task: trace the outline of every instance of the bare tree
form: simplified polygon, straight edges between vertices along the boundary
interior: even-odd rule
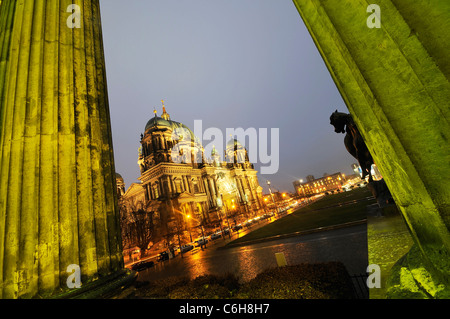
[[[140,248],[142,254],[144,254],[147,249],[150,242],[155,239],[156,229],[156,222],[155,218],[157,214],[155,211],[150,209],[150,207],[141,201],[134,199],[127,199],[129,200],[124,200],[120,203],[121,213],[121,223],[123,240],[126,241],[123,246],[130,248],[136,246]]]
[[[132,228],[133,219],[127,207],[127,202],[129,201],[126,201],[121,198],[120,197],[119,201],[120,223],[122,239],[123,247],[124,250],[129,249],[135,246],[137,246],[132,243],[134,242],[133,237],[133,226]]]

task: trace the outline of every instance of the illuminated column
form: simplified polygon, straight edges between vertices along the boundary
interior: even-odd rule
[[[219,194],[219,190],[217,182],[217,175],[212,175],[212,180],[214,187],[214,191],[216,195],[216,197],[220,196]]]
[[[213,203],[213,207],[217,207],[217,195],[216,190],[214,186],[214,181],[212,177],[208,176],[207,177],[208,183],[210,191],[211,196],[212,194]]]
[[[208,183],[207,177],[202,177],[203,187],[204,185],[204,190],[207,196],[208,200],[208,207],[211,208],[212,208],[212,195],[210,193]]]
[[[188,182],[187,176],[186,175],[182,175],[184,187],[184,190],[188,192],[191,192],[190,186]]]
[[[255,193],[255,189],[252,186],[251,177],[245,175],[246,184],[247,184],[251,197],[250,202],[252,206],[255,205],[256,205],[256,209],[259,209],[259,203],[257,199],[257,197]]]
[[[0,298],[18,298],[45,297],[67,291],[67,267],[73,263],[81,267],[81,281],[84,286],[122,271],[123,266],[111,132],[99,8],[98,0],[75,1],[71,0],[3,0],[0,9],[0,231]],[[72,3],[80,6],[80,26],[72,28],[78,21],[69,19],[73,11],[66,12]]]
[[[189,192],[193,193],[195,192],[194,187],[193,181],[192,180],[192,176],[188,175],[187,177],[186,175],[186,179],[188,187]],[[198,188],[200,192],[200,187],[198,187]]]
[[[255,198],[253,191],[254,191],[251,185],[249,178],[250,177],[246,175],[242,178],[244,178],[245,184],[247,187],[249,191],[250,195],[251,198],[248,200],[252,201],[256,199]]]
[[[411,272],[412,276],[419,274],[416,280],[420,283],[427,272],[431,275],[430,279],[443,284],[448,290],[450,281],[450,150],[449,146],[450,136],[450,67],[448,63],[450,36],[450,1],[426,1],[384,0],[369,6],[370,2],[347,0],[339,1],[293,0],[316,44],[344,100],[393,196],[405,219],[417,246],[423,268]],[[427,294],[433,295],[438,289],[432,289],[428,286]]]
[[[236,176],[236,184],[239,192],[240,202],[241,203],[243,203],[245,200],[245,194],[242,181],[241,178],[241,176]]]

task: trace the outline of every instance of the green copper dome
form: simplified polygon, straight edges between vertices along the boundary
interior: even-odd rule
[[[168,127],[172,127],[172,125],[168,122],[172,122],[170,120],[168,121],[160,117],[157,117],[155,116],[148,121],[145,127],[145,131],[147,131],[150,127],[157,126],[161,127],[164,126]]]
[[[160,128],[165,127],[173,131],[178,128],[183,128],[181,129],[189,130],[188,131],[190,135],[191,141],[195,141],[197,144],[201,144],[201,142],[194,134],[191,129],[182,123],[171,120],[164,107],[162,117],[158,117],[155,112],[155,116],[150,119],[147,123],[145,127],[145,132],[153,127],[158,127]]]

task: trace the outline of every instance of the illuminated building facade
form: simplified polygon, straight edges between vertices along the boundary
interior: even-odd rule
[[[317,179],[310,179],[306,182],[302,184],[299,180],[293,182],[294,187],[298,195],[303,196],[310,196],[329,191],[334,191],[340,189],[344,183],[346,179],[344,174],[339,172],[334,174],[325,176]]]
[[[140,202],[141,207],[148,211],[157,211],[160,219],[160,235],[169,234],[175,229],[186,229],[187,224],[191,227],[201,225],[205,226],[218,224],[220,220],[224,221],[226,216],[244,214],[251,216],[257,214],[262,208],[262,191],[257,178],[257,172],[249,161],[247,151],[237,140],[233,139],[228,142],[224,154],[225,161],[221,161],[221,157],[214,147],[209,157],[206,157],[202,145],[189,128],[181,123],[171,120],[163,104],[163,112],[160,118],[157,114],[147,122],[144,133],[141,137],[138,161],[141,175],[139,179],[142,183],[133,183],[122,197],[125,201],[129,198],[133,203]],[[178,134],[176,129],[181,129],[182,134]]]

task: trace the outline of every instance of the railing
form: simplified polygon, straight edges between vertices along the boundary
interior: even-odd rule
[[[359,274],[357,275],[352,275],[351,278],[353,284],[353,288],[355,296],[358,299],[369,299],[369,289],[367,285],[367,274]]]

